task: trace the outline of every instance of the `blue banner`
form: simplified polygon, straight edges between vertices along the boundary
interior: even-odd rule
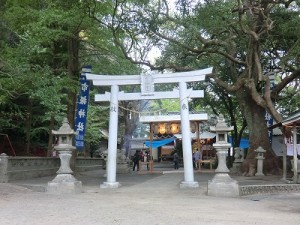
[[[239,147],[243,149],[245,149],[249,148],[249,139],[245,138],[241,138]],[[229,143],[230,141],[232,148],[234,144],[234,139],[230,136],[228,138]]]
[[[273,118],[271,114],[269,112],[265,111],[265,120],[268,128],[269,142],[272,143],[273,131],[274,130],[269,128],[273,125]],[[270,77],[270,89],[272,90],[275,86],[275,84],[273,78]]]
[[[84,148],[84,138],[86,125],[86,121],[88,108],[89,93],[90,87],[90,81],[86,80],[85,72],[86,73],[91,73],[91,66],[87,66],[82,69],[82,72],[80,76],[80,91],[78,97],[77,104],[77,108],[75,122],[75,129],[76,133],[75,140],[75,145],[78,151],[79,150],[83,150]]]
[[[166,139],[151,141],[145,141],[144,143],[147,147],[151,147],[150,146],[152,142],[152,148],[157,148],[163,146],[172,142],[177,138],[173,137],[171,138]]]
[[[273,124],[273,118],[270,113],[269,114],[266,110],[265,115],[265,120],[268,128],[270,128]],[[272,129],[268,129],[269,141],[271,143],[272,143],[273,131]]]

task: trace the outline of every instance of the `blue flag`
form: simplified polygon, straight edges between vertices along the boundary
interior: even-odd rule
[[[90,81],[86,80],[85,72],[86,73],[91,73],[91,66],[87,66],[82,69],[82,72],[80,76],[80,91],[78,97],[77,104],[77,108],[75,122],[75,129],[76,133],[75,140],[75,145],[78,151],[79,150],[83,150],[84,148],[84,138],[86,126],[86,122],[88,107],[89,94],[90,86]]]

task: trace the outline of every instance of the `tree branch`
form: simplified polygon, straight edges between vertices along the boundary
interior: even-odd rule
[[[273,98],[280,92],[292,81],[298,78],[300,78],[300,69],[294,71],[290,74],[292,75],[287,76],[278,84],[272,89],[272,93],[271,93],[273,97]]]

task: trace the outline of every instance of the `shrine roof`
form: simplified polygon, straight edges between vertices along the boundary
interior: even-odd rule
[[[295,112],[290,115],[290,116],[283,120],[282,125],[285,126],[295,126],[300,127],[300,110],[299,110]]]

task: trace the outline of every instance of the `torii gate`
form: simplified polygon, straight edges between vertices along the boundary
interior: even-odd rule
[[[94,86],[111,86],[111,93],[99,94],[95,96],[95,102],[110,101],[109,135],[108,144],[107,171],[107,181],[100,185],[100,188],[117,188],[121,185],[116,180],[116,167],[117,145],[118,121],[118,101],[126,100],[166,99],[180,98],[180,111],[183,149],[184,171],[184,181],[181,182],[180,188],[199,187],[199,183],[194,181],[194,175],[192,161],[192,151],[190,130],[188,98],[200,98],[204,96],[203,90],[197,90],[187,89],[187,82],[202,81],[205,79],[205,75],[212,74],[212,67],[205,69],[188,72],[184,72],[165,74],[129,75],[100,75],[87,73],[86,76],[87,80],[92,80]],[[179,89],[174,89],[173,91],[161,92],[155,92],[154,87],[154,83],[179,83]],[[141,93],[129,93],[119,92],[119,86],[123,85],[141,85]]]

